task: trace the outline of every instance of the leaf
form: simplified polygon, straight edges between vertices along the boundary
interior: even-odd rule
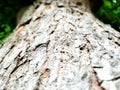
[[[4,27],[6,33],[10,33],[11,29],[9,25],[5,25],[5,29]]]
[[[104,4],[104,6],[110,9],[112,8],[112,3],[111,2],[107,0],[103,0]]]

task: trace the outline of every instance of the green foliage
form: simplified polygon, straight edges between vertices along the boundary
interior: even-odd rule
[[[95,14],[99,19],[105,23],[110,24],[111,24],[112,27],[119,31],[120,31],[120,0],[103,0],[103,4],[100,8]]]
[[[33,1],[36,1],[34,0],[0,0],[0,45],[5,39],[6,38],[7,38],[11,32],[12,32],[16,25],[16,16],[18,12],[20,9],[21,8],[27,5],[29,5],[33,3]]]

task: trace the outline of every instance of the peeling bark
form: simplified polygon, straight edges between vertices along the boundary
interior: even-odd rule
[[[120,79],[120,33],[116,31],[108,25],[104,24],[94,17],[89,9],[89,2],[86,0],[39,0],[28,8],[18,22],[18,26],[16,28],[14,32],[0,47],[0,90],[120,90],[120,85],[119,87]]]

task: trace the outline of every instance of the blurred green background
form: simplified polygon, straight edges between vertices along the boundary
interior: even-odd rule
[[[6,39],[13,30],[15,28],[16,24],[16,16],[18,12],[21,8],[34,3],[32,2],[36,0],[0,0],[0,44]],[[99,9],[97,9],[93,12],[95,15],[97,17],[103,22],[107,24],[111,24],[112,27],[119,31],[120,31],[120,0],[101,0],[103,3],[101,4],[100,5]],[[97,4],[96,5],[100,4],[98,3],[99,0],[95,0]]]
[[[19,10],[23,7],[27,6],[34,3],[32,2],[36,0],[0,0],[0,44],[8,37],[15,27],[16,25],[16,17]]]
[[[120,0],[103,0],[103,3],[98,10],[98,11],[95,12],[95,16],[101,20],[103,22],[107,24],[111,24],[112,27],[116,29],[116,30],[120,32]]]

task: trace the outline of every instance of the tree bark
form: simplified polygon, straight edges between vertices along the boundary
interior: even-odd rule
[[[85,0],[39,0],[25,10],[21,18],[18,19],[18,24],[13,34],[11,34],[9,38],[0,46],[0,90],[120,90],[120,85],[119,87],[120,79],[120,33],[116,31],[108,25],[104,24],[94,17],[90,10],[89,1]]]

